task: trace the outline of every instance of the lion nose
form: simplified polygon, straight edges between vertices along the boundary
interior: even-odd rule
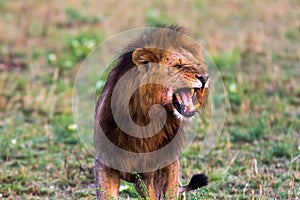
[[[204,86],[209,78],[210,77],[209,74],[206,73],[205,75],[197,74],[195,75],[198,80],[202,83],[202,86]]]

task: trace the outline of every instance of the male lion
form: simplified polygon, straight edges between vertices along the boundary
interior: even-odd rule
[[[180,171],[179,160],[184,141],[184,129],[190,120],[199,109],[205,105],[208,93],[209,76],[206,72],[206,67],[202,59],[199,46],[185,36],[183,28],[176,26],[166,28],[158,28],[147,31],[127,46],[109,75],[105,86],[97,102],[95,113],[94,140],[96,152],[95,167],[95,178],[97,189],[97,198],[102,199],[118,198],[120,179],[133,183],[141,196],[150,200],[159,199],[178,199],[178,193],[195,189],[207,185],[209,179],[203,174],[194,175],[189,184],[183,187],[179,187],[179,175]],[[167,148],[164,154],[155,153]],[[152,157],[147,157],[150,153]]]

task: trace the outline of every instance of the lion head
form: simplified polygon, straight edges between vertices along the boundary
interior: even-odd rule
[[[150,47],[138,48],[133,51],[132,56],[132,61],[143,75],[145,82],[149,81],[150,82],[154,80],[163,83],[164,86],[157,90],[151,88],[149,92],[154,95],[157,95],[162,102],[154,102],[159,103],[172,109],[174,114],[181,119],[192,117],[199,108],[205,104],[209,83],[209,76],[206,72],[206,67],[201,59],[199,59],[200,47],[198,47],[197,53],[195,56],[195,46],[193,46],[192,50],[181,45],[173,49],[161,49]],[[160,94],[154,94],[155,91]],[[141,96],[147,95],[145,93]],[[171,43],[173,41],[167,41]]]

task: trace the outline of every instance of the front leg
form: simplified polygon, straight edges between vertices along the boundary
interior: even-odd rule
[[[180,168],[180,164],[178,159],[175,162],[164,168],[157,173],[154,180],[156,193],[157,199],[161,199],[174,200],[178,198],[179,177]]]
[[[105,200],[118,199],[120,183],[120,173],[117,171],[104,165],[101,163],[96,159],[95,160],[95,166],[94,170],[95,176],[95,182],[97,190],[96,194],[98,199]]]

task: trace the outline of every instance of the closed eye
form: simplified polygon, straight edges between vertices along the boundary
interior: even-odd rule
[[[179,69],[182,68],[182,65],[177,64],[172,67]]]
[[[189,64],[177,64],[172,67],[179,69],[180,68],[189,68],[192,66]]]

